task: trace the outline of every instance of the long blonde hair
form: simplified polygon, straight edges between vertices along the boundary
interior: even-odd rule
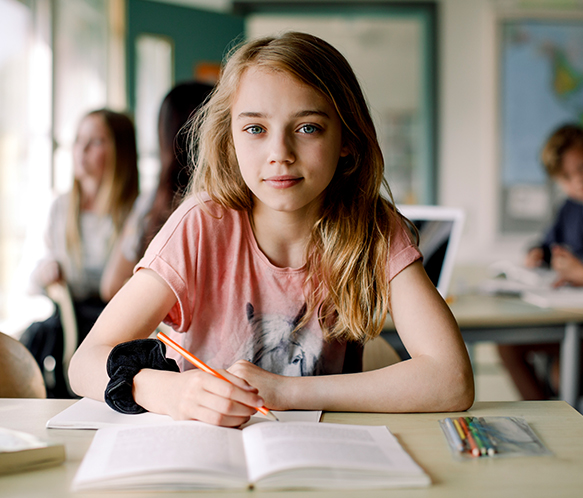
[[[92,116],[100,116],[109,130],[113,139],[115,148],[114,161],[107,165],[99,191],[97,202],[97,212],[102,215],[110,215],[114,225],[115,239],[119,234],[139,192],[139,177],[137,165],[137,156],[135,132],[133,123],[128,116],[106,109],[100,109],[87,113],[83,119]],[[66,232],[67,247],[76,262],[80,264],[81,256],[80,215],[81,193],[80,181],[74,179],[67,213]]]
[[[253,197],[240,174],[231,133],[231,109],[241,77],[248,67],[262,67],[285,72],[321,93],[336,110],[342,123],[342,142],[349,151],[348,156],[340,159],[334,177],[325,192],[321,212],[312,230],[306,253],[306,271],[305,294],[307,302],[307,312],[297,328],[304,326],[315,311],[327,338],[364,341],[379,334],[389,310],[389,284],[388,280],[389,236],[393,224],[399,219],[384,174],[384,162],[367,104],[356,77],[346,59],[326,41],[308,34],[289,32],[277,37],[265,37],[245,44],[233,51],[222,71],[219,82],[211,97],[198,115],[192,129],[192,137],[198,154],[191,159],[196,166],[190,189],[191,195],[206,191],[215,202],[232,209],[252,211]],[[380,194],[383,185],[391,200],[384,199]]]

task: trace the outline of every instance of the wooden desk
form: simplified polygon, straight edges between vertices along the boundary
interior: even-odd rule
[[[67,461],[63,465],[43,470],[0,477],[0,497],[74,497],[78,498],[104,496],[121,498],[194,496],[199,498],[214,497],[241,497],[253,495],[263,498],[335,498],[362,497],[366,498],[407,497],[411,498],[526,497],[530,498],[569,497],[581,496],[583,489],[583,417],[563,401],[523,402],[480,402],[466,413],[471,416],[523,416],[555,456],[510,458],[485,458],[461,462],[456,461],[452,458],[437,420],[453,414],[384,414],[324,413],[323,422],[388,426],[406,449],[431,477],[433,484],[428,488],[395,490],[345,491],[225,492],[162,493],[158,492],[138,493],[69,493],[69,487],[79,465],[93,438],[94,431],[78,430],[49,430],[44,428],[47,420],[71,404],[72,400],[18,400],[0,399],[0,426],[25,431],[56,442],[66,443]]]
[[[569,310],[545,309],[529,304],[516,297],[505,297],[485,295],[469,294],[457,297],[450,306],[459,325],[465,342],[469,344],[480,342],[490,342],[512,344],[547,343],[560,343],[561,383],[560,398],[577,408],[580,383],[580,355],[581,325],[583,321],[583,311]],[[392,322],[388,319],[382,336],[399,351],[403,346],[393,327]]]

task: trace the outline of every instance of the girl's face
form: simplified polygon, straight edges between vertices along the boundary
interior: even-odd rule
[[[115,146],[113,138],[110,131],[102,117],[98,115],[89,115],[82,120],[79,126],[76,139],[73,148],[74,175],[77,180],[81,180],[90,178],[100,182],[108,165],[113,163],[115,152]]]
[[[231,111],[233,140],[236,154],[243,179],[254,195],[256,209],[266,207],[272,211],[306,214],[310,208],[319,206],[323,193],[333,177],[340,157],[349,154],[342,145],[341,126],[340,118],[335,110],[320,93],[284,72],[255,68],[250,68],[243,74]]]
[[[583,203],[583,148],[579,147],[573,147],[564,152],[562,159],[561,171],[556,177],[557,182],[568,197]]]

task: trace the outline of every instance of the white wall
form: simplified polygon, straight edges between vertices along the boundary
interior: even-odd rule
[[[487,262],[512,256],[520,252],[520,242],[502,244],[496,233],[497,202],[496,119],[496,68],[495,9],[491,0],[441,0],[439,29],[440,37],[439,72],[440,77],[439,140],[440,165],[439,178],[439,202],[444,205],[463,207],[466,212],[466,223],[459,254],[460,262]]]

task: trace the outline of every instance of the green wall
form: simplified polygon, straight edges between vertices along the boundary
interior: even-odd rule
[[[174,44],[175,83],[193,79],[193,69],[199,61],[220,61],[234,39],[244,36],[244,17],[227,15],[198,9],[144,0],[127,0],[127,87],[128,103],[131,109],[135,110],[135,90],[136,68],[135,40],[142,33],[161,35],[172,39]]]

